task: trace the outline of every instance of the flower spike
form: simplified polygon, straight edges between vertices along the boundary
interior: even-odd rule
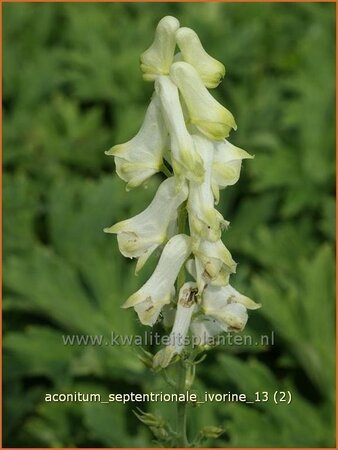
[[[121,308],[133,308],[142,324],[152,327],[156,324],[163,326],[164,331],[170,330],[166,345],[154,354],[148,353],[145,364],[156,371],[162,370],[163,379],[179,393],[189,391],[193,382],[196,367],[203,359],[198,354],[216,344],[214,338],[225,332],[241,332],[247,323],[249,310],[256,310],[260,305],[230,286],[230,278],[236,271],[236,264],[221,238],[222,232],[229,224],[215,206],[219,201],[221,190],[236,183],[240,175],[242,160],[253,157],[226,140],[232,129],[236,130],[237,126],[232,113],[218,102],[207,89],[216,88],[225,75],[225,66],[205,51],[195,31],[181,26],[176,18],[167,15],[158,23],[153,43],[141,56],[142,79],[154,82],[154,92],[141,127],[135,137],[126,143],[114,146],[107,154],[114,156],[117,174],[127,183],[127,189],[141,185],[158,172],[167,179],[161,182],[153,199],[146,209],[135,216],[117,223],[103,231],[116,234],[120,252],[126,257],[137,258],[136,272],[142,268],[150,256],[157,250],[158,260],[151,277],[127,299]],[[195,447],[201,437],[218,437],[222,429],[218,427],[203,427],[194,442],[187,442],[183,419],[176,430],[156,428],[153,417],[137,414],[141,421],[149,424],[159,444],[163,447]],[[175,382],[165,368],[177,363],[178,375]],[[180,417],[185,406],[182,400],[178,409]],[[193,281],[186,281],[186,271],[192,276]],[[180,52],[175,54],[176,44]]]

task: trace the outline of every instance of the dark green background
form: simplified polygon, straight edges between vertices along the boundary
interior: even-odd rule
[[[151,44],[156,23],[166,14],[176,15],[182,25],[194,28],[208,51],[227,66],[226,79],[213,93],[235,116],[239,130],[230,137],[231,142],[256,155],[253,161],[245,161],[240,182],[223,192],[219,208],[232,225],[222,238],[239,264],[232,284],[264,306],[251,314],[246,332],[255,336],[275,332],[275,346],[215,348],[198,368],[197,390],[244,392],[290,390],[294,396],[290,405],[207,404],[189,411],[189,436],[203,425],[223,425],[227,432],[207,445],[253,447],[334,447],[334,267],[335,209],[334,188],[335,4],[277,4],[60,4],[5,4],[3,9],[4,101],[4,185],[4,445],[15,447],[101,447],[153,446],[152,437],[131,412],[136,405],[60,404],[45,404],[45,392],[143,392],[167,390],[158,376],[154,376],[136,357],[137,348],[63,346],[62,334],[132,334],[145,328],[139,326],[134,312],[119,309],[123,301],[142,284],[151,271],[151,264],[136,278],[133,273],[135,263],[120,256],[114,236],[104,235],[102,228],[145,209],[162,177],[154,176],[146,191],[142,188],[126,193],[123,182],[115,176],[113,158],[104,157],[103,151],[132,137],[140,126],[153,86],[142,81],[138,56]],[[156,411],[173,421],[174,405],[144,404],[143,410]]]

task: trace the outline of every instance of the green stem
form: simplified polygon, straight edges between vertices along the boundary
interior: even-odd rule
[[[178,211],[178,232],[181,233],[185,233],[186,225],[187,213],[186,206],[186,202],[182,203]]]
[[[173,175],[170,171],[165,165],[166,164],[162,164],[161,169],[161,170],[167,177],[171,177]]]
[[[163,378],[166,382],[167,384],[173,388],[176,388],[176,385],[173,380],[169,377],[167,371],[166,373],[166,369],[162,369],[164,370],[160,370],[162,371],[160,372]]]
[[[178,211],[178,232],[179,234],[183,234],[185,233],[186,225],[187,214],[186,209],[186,203],[184,202],[180,207]],[[185,282],[185,268],[183,264],[178,275],[177,282],[177,292],[178,292]]]
[[[188,444],[186,428],[187,414],[187,401],[178,401],[177,406],[177,448],[187,448]],[[177,394],[186,394],[186,366],[184,362],[180,361],[177,366]]]

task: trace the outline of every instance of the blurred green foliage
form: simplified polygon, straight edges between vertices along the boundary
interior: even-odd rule
[[[250,316],[248,332],[255,336],[275,332],[274,346],[215,348],[199,368],[196,390],[214,392],[244,392],[290,390],[294,396],[291,404],[206,404],[190,410],[189,434],[206,425],[223,425],[227,432],[208,445],[219,447],[334,447],[334,241],[335,237],[334,158],[334,51],[335,5],[314,3],[286,4],[161,3],[107,4],[4,4],[3,39],[4,75],[3,122],[4,278],[4,446],[11,447],[133,447],[154,445],[150,434],[131,412],[135,405],[173,419],[174,405],[164,404],[136,405],[81,403],[44,403],[45,392],[141,392],[168,390],[161,380],[141,365],[134,348],[103,346],[63,346],[62,334],[132,334],[141,330],[133,311],[121,311],[120,304],[150,275],[150,266],[135,278],[133,262],[124,259],[118,252],[116,240],[102,233],[104,227],[142,210],[151,201],[161,176],[153,178],[147,188],[125,193],[124,184],[114,175],[113,160],[104,156],[103,151],[132,137],[139,128],[153,87],[142,81],[138,64],[140,53],[150,44],[157,21],[166,14],[175,15],[183,25],[195,28],[208,52],[226,64],[227,76],[214,95],[233,112],[240,129],[229,140],[257,157],[245,163],[239,183],[223,192],[219,208],[232,225],[223,238],[239,265],[234,284],[264,306]]]

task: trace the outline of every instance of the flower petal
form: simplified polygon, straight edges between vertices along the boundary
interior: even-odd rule
[[[130,188],[138,186],[161,169],[163,154],[167,146],[168,140],[168,135],[162,117],[159,99],[154,95],[147,110],[144,121],[139,131],[136,136],[126,143],[117,145],[104,153],[115,156],[116,171],[120,178],[129,183],[126,187]]]
[[[157,320],[163,306],[170,302],[170,295],[167,300],[162,299],[162,301],[153,302],[152,298],[148,297],[142,302],[134,306],[134,309],[143,325],[153,326]]]
[[[185,340],[187,335],[193,312],[196,306],[196,300],[197,288],[196,283],[191,282],[187,282],[180,289],[174,325],[169,337],[170,344],[156,354],[153,361],[153,368],[161,367],[163,368],[168,366],[173,356],[181,353],[186,344]]]
[[[236,272],[236,265],[230,253],[221,240],[214,242],[210,242],[206,240],[202,240],[197,250],[194,250],[197,277],[197,281],[200,292],[204,285],[216,281],[221,284],[224,285],[228,284],[230,274]]]
[[[173,60],[176,44],[175,37],[175,33],[178,29],[180,25],[178,20],[174,17],[170,16],[166,16],[161,19],[157,26],[154,40],[150,47],[140,56],[141,64],[141,68],[144,80],[149,81],[153,81],[157,75],[165,75],[169,74],[170,66]]]
[[[216,193],[216,199],[218,196],[217,191],[231,185],[235,184],[238,180],[240,176],[241,165],[243,159],[251,159],[254,157],[245,151],[233,145],[228,141],[226,139],[225,141],[214,143],[214,156],[212,168],[212,182],[214,194]]]
[[[179,89],[188,109],[191,123],[195,125],[198,129],[202,133],[212,140],[221,140],[228,136],[232,128],[236,130],[237,127],[233,115],[225,108],[215,100],[205,87],[197,72],[192,65],[185,62],[176,62],[171,66],[170,73],[170,77]]]
[[[153,273],[146,283],[124,303],[123,308],[134,307],[141,304],[137,309],[141,323],[152,326],[156,321],[163,305],[169,303],[173,287],[178,274],[182,265],[189,255],[191,251],[191,241],[189,236],[183,234],[179,234],[170,239],[164,248],[158,263]]]
[[[214,342],[214,336],[218,335],[224,331],[218,321],[213,318],[209,316],[204,315],[196,318],[192,321],[190,328],[193,335],[194,346],[195,345],[201,346],[211,344]]]
[[[207,53],[203,47],[197,34],[191,29],[186,27],[182,27],[176,31],[176,41],[181,51],[184,60],[195,68],[207,88],[216,88],[225,75],[225,69],[222,63],[221,63]]]
[[[244,327],[248,318],[247,309],[256,309],[260,307],[260,303],[259,305],[249,298],[241,294],[229,284],[223,287],[210,285],[207,286],[203,293],[202,304],[202,308],[205,314],[212,317],[218,321],[222,327],[224,331],[241,331]]]
[[[255,302],[250,298],[245,296],[240,293],[234,288],[229,284],[226,286],[214,286],[213,284],[209,284],[203,293],[203,304],[207,309],[210,308],[217,310],[222,308],[229,304],[236,303],[240,303],[248,309],[254,310],[259,308],[262,306]]]
[[[140,270],[148,258],[155,249],[164,242],[168,235],[168,231],[171,226],[173,221],[177,219],[177,207],[187,198],[188,192],[188,188],[185,182],[179,191],[177,191],[175,177],[170,177],[161,183],[150,205],[141,213],[131,218],[118,223],[104,230],[106,233],[116,233],[118,241],[119,249],[124,256],[132,258],[139,258],[136,271]]]
[[[157,78],[155,82],[155,89],[160,98],[161,102],[163,115],[171,138],[171,159],[175,174],[180,179],[185,178],[199,182],[202,181],[204,172],[203,163],[199,155],[194,148],[193,140],[187,130],[184,119],[177,88],[170,78],[162,76]]]
[[[153,367],[155,370],[161,368],[166,368],[170,363],[172,359],[175,355],[175,349],[173,346],[169,345],[162,349],[157,352],[154,356],[153,361]]]
[[[193,135],[193,139],[196,150],[202,158],[205,171],[203,183],[189,182],[189,195],[187,204],[187,208],[189,215],[189,223],[192,236],[205,239],[212,241],[216,241],[220,239],[222,230],[230,223],[225,221],[221,213],[216,210],[214,206],[214,197],[211,186],[211,180],[213,157],[214,153],[213,148],[213,143],[202,136]]]
[[[179,295],[177,306],[177,310],[174,325],[170,337],[171,344],[175,349],[175,353],[179,354],[182,350],[184,346],[184,340],[187,334],[193,312],[196,306],[197,285],[193,282],[186,282],[180,290]]]
[[[219,322],[223,325],[224,331],[242,331],[247,323],[248,317],[247,310],[242,304],[238,303],[233,303],[226,306],[218,316],[219,318]]]

